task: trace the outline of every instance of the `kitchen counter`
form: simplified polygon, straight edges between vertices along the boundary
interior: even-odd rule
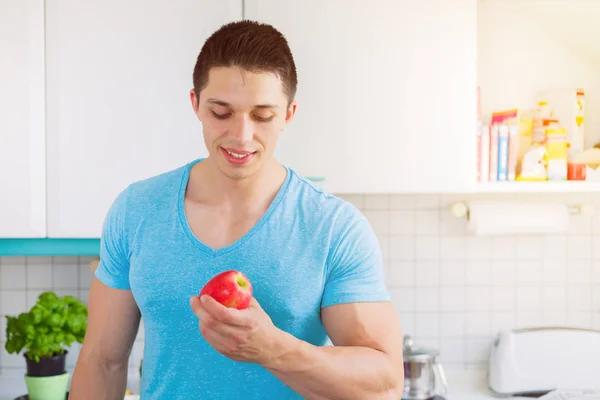
[[[488,400],[501,398],[493,394],[489,389],[487,385],[487,368],[483,367],[472,368],[464,368],[456,367],[450,368],[446,367],[445,371],[448,382],[448,392],[444,397],[448,400]],[[521,397],[512,397],[509,399],[527,399],[531,400],[531,398]]]
[[[486,382],[486,369],[482,367],[475,368],[453,367],[446,367],[445,371],[447,378],[449,387],[448,394],[445,396],[447,400],[484,400],[499,399],[488,390]],[[20,376],[4,376],[0,378],[0,400],[13,400],[17,397],[26,393],[26,389],[24,381]],[[128,388],[137,392],[138,387],[138,382],[135,378],[135,371],[131,370],[129,375]],[[513,397],[510,399],[522,399],[519,397]]]

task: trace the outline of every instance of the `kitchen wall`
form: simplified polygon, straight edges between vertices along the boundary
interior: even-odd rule
[[[441,359],[448,364],[470,365],[486,363],[487,348],[494,333],[501,329],[542,325],[565,325],[600,329],[600,195],[491,194],[472,196],[347,196],[365,213],[379,237],[386,261],[387,282],[406,333],[413,335],[419,344],[437,347],[441,350]],[[466,234],[466,221],[455,217],[446,210],[452,202],[473,199],[518,199],[578,204],[586,201],[598,207],[598,215],[588,219],[578,215],[572,215],[568,235],[553,235],[489,237],[473,237]]]
[[[441,350],[441,360],[448,364],[470,366],[485,364],[487,348],[494,333],[501,329],[541,325],[565,325],[600,329],[600,195],[478,195],[477,198],[507,199],[529,199],[573,204],[588,201],[598,206],[599,214],[589,220],[574,214],[568,234],[547,236],[471,237],[465,233],[466,221],[454,217],[445,209],[454,201],[470,199],[474,196],[373,196],[355,195],[343,197],[355,204],[368,218],[380,240],[385,262],[387,283],[406,334],[412,334],[419,344],[437,347]],[[15,314],[29,308],[44,289],[54,289],[60,294],[72,294],[86,301],[92,275],[88,268],[89,258],[67,257],[43,258],[0,257],[0,315]],[[21,356],[10,356],[3,349],[0,353],[0,370],[3,375],[22,376],[23,360]],[[143,328],[132,353],[130,368],[135,373],[143,348]],[[74,364],[78,350],[76,345],[69,357],[69,364]],[[0,342],[3,348],[5,323],[2,316]]]

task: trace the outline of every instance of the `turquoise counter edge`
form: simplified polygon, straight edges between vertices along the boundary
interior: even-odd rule
[[[49,238],[31,239],[14,239],[0,239],[0,256],[98,256],[100,248],[100,239],[91,238],[87,239],[53,239]]]

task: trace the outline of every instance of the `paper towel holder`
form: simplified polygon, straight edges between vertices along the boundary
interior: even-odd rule
[[[569,212],[572,214],[578,214],[584,217],[591,217],[595,215],[595,208],[593,205],[585,204],[578,205],[569,206]],[[469,209],[467,203],[463,202],[457,202],[452,204],[448,207],[450,212],[456,217],[460,218],[468,215]]]

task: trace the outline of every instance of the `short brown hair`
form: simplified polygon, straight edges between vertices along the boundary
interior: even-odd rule
[[[291,51],[283,34],[271,25],[247,20],[227,23],[213,33],[205,42],[197,58],[193,73],[194,90],[197,97],[208,82],[209,70],[214,67],[239,67],[251,72],[270,72],[275,74],[281,79],[284,91],[290,103],[294,99],[297,87],[297,72]]]

